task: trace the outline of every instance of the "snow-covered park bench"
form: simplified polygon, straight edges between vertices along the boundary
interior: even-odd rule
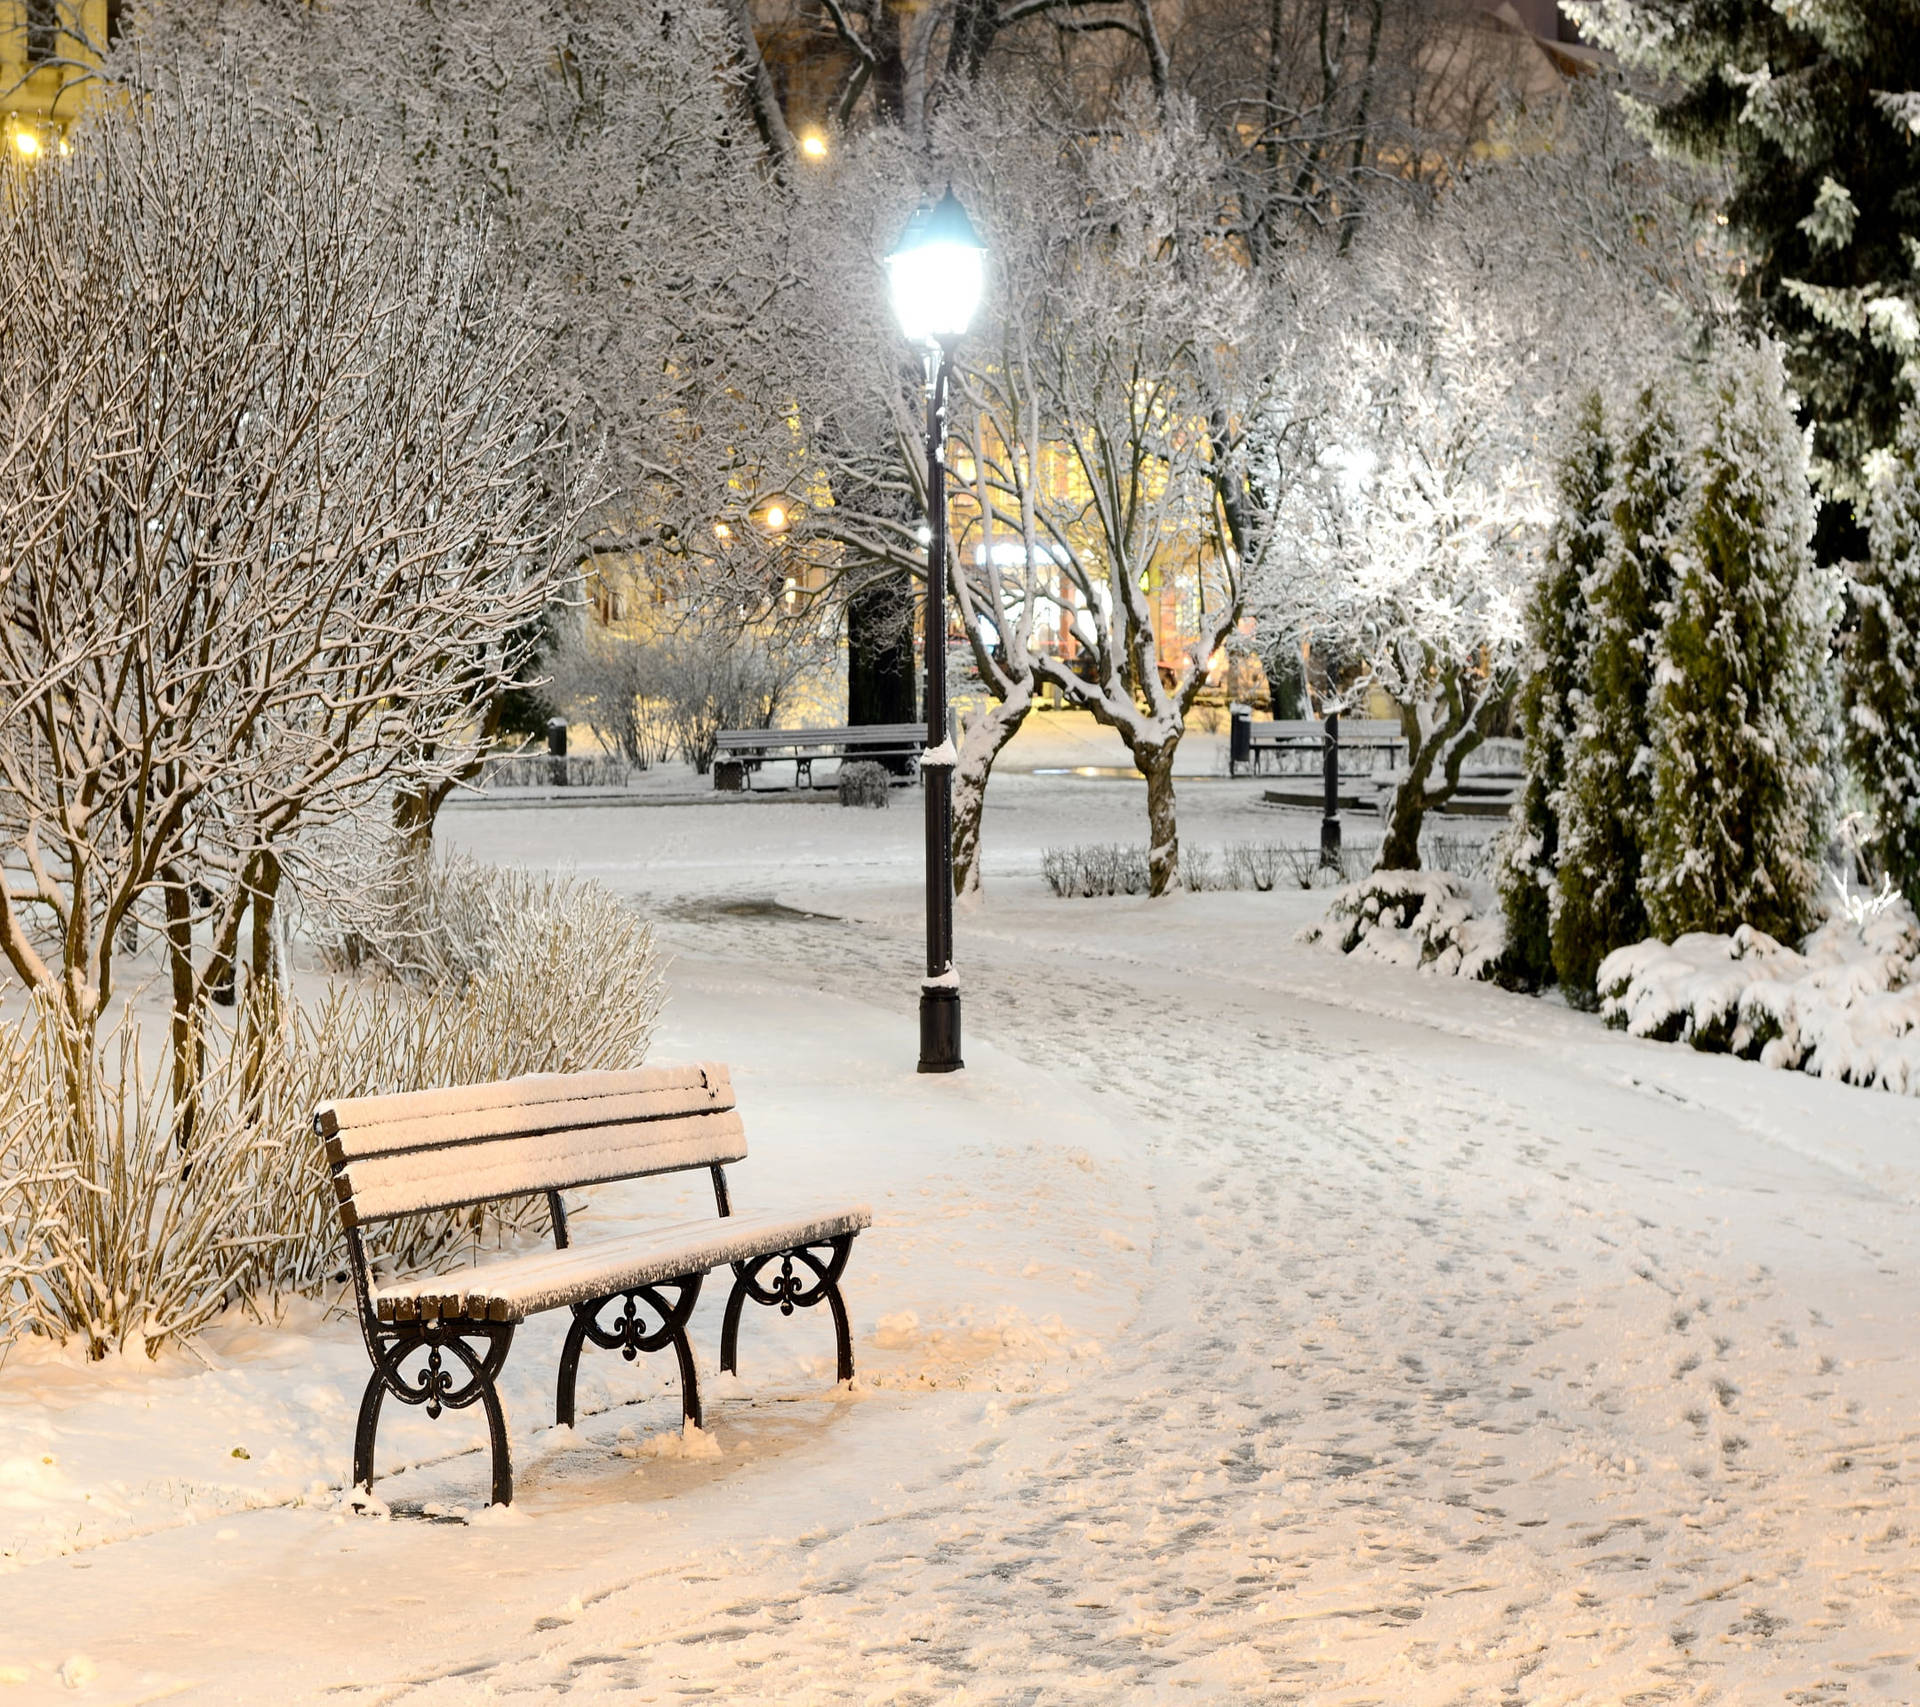
[[[795,787],[811,787],[811,766],[815,761],[857,759],[872,760],[917,759],[927,743],[925,723],[779,730],[721,730],[716,739],[713,775],[716,789],[737,791],[750,788],[753,772],[770,762],[792,762],[795,767]]]
[[[557,1369],[556,1421],[573,1423],[577,1364],[587,1341],[627,1357],[671,1347],[677,1352],[684,1417],[698,1427],[701,1417],[697,1377],[687,1327],[706,1273],[726,1264],[735,1276],[722,1323],[721,1369],[735,1370],[741,1306],[749,1299],[785,1313],[826,1301],[836,1330],[839,1380],[853,1376],[851,1336],[839,1283],[855,1235],[872,1221],[859,1203],[734,1214],[724,1167],[746,1157],[746,1141],[725,1065],[694,1064],[627,1071],[532,1076],[467,1087],[342,1100],[322,1105],[313,1119],[332,1169],[365,1341],[374,1366],[360,1408],[354,1447],[354,1483],[372,1490],[375,1434],[386,1395],[437,1416],[480,1403],[490,1425],[493,1503],[512,1501],[511,1452],[497,1382],[518,1323],[542,1311],[568,1309],[573,1316]],[[544,1193],[555,1247],[511,1255],[440,1274],[376,1281],[368,1258],[367,1231],[395,1217]],[[574,1243],[561,1193],[589,1185],[697,1169],[710,1171],[716,1215],[653,1222],[617,1235]]]

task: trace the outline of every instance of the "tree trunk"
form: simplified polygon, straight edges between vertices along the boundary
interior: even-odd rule
[[[162,873],[172,1001],[170,1039],[172,1054],[172,1086],[178,1141],[183,1151],[191,1147],[197,1108],[197,1095],[201,1072],[201,1039],[192,960],[191,900],[184,876],[171,866]]]
[[[1425,777],[1431,762],[1431,751],[1429,747],[1417,773],[1411,771],[1395,790],[1389,811],[1387,833],[1375,866],[1375,870],[1395,870],[1416,871],[1420,869],[1419,843],[1426,806]]]
[[[912,615],[912,578],[903,573],[873,582],[852,594],[847,601],[848,725],[854,727],[879,724],[903,724],[915,721],[917,704]],[[904,772],[908,760],[885,756],[878,761],[897,774]]]
[[[1142,746],[1133,749],[1134,762],[1146,778],[1150,837],[1149,858],[1149,897],[1158,897],[1173,891],[1179,880],[1179,853],[1172,767],[1178,739],[1156,747]]]
[[[251,957],[243,1024],[245,1029],[242,1094],[250,1105],[257,1098],[265,1069],[266,1055],[271,1039],[278,1035],[281,1021],[281,989],[275,959],[273,932],[283,868],[272,850],[262,850],[250,889]]]
[[[980,839],[985,793],[994,761],[1019,729],[1032,703],[1031,682],[1021,684],[1007,699],[994,702],[966,728],[953,780],[953,878],[955,896],[976,896],[981,892]]]
[[[403,783],[394,794],[392,824],[411,851],[423,854],[430,852],[438,810],[457,787],[481,774],[485,756],[500,732],[504,708],[504,694],[496,694],[485,704],[473,757],[456,771],[428,782]]]

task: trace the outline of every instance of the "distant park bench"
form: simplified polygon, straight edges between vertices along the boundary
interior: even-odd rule
[[[1271,775],[1285,780],[1280,788],[1266,790],[1265,798],[1271,803],[1315,807],[1324,805],[1325,728],[1319,720],[1254,720],[1249,723],[1244,760],[1236,755],[1233,768],[1254,775]],[[1342,807],[1374,808],[1405,759],[1407,743],[1396,720],[1342,719],[1338,729],[1339,803]]]
[[[726,730],[718,733],[712,772],[716,789],[734,791],[750,790],[752,774],[769,762],[793,762],[796,788],[811,787],[811,764],[821,760],[917,760],[927,744],[925,723],[803,729]]]
[[[1272,804],[1319,808],[1324,805],[1325,726],[1318,720],[1251,721],[1247,770],[1281,779],[1281,786],[1265,790],[1265,799]],[[1346,809],[1384,809],[1406,768],[1408,743],[1397,720],[1341,719],[1338,734],[1338,804]],[[1524,784],[1525,771],[1507,764],[1464,770],[1451,800],[1439,811],[1450,815],[1504,817]]]
[[[704,1276],[724,1264],[735,1274],[721,1334],[721,1369],[736,1369],[739,1318],[746,1299],[790,1313],[826,1301],[835,1325],[839,1380],[853,1377],[851,1337],[839,1283],[856,1234],[872,1222],[869,1209],[858,1203],[734,1214],[724,1165],[744,1159],[747,1145],[725,1065],[695,1064],[629,1071],[538,1075],[467,1087],[342,1100],[322,1105],[313,1119],[331,1166],[364,1338],[374,1366],[359,1411],[354,1447],[353,1483],[371,1492],[378,1417],[388,1394],[435,1417],[479,1402],[487,1418],[492,1450],[492,1503],[508,1504],[513,1492],[509,1441],[497,1384],[517,1324],[536,1313],[565,1308],[574,1316],[557,1368],[556,1420],[574,1422],[576,1368],[586,1342],[633,1357],[672,1346],[678,1357],[683,1416],[698,1427],[701,1417],[697,1375],[687,1328]],[[497,1258],[445,1273],[374,1282],[365,1230],[395,1217],[538,1194],[547,1199],[555,1248]],[[677,1220],[574,1244],[561,1193],[577,1187],[695,1169],[709,1169],[718,1214]]]

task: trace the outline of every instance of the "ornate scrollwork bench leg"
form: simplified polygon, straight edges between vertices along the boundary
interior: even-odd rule
[[[368,1331],[367,1344],[375,1364],[360,1406],[354,1446],[354,1483],[371,1493],[374,1476],[374,1446],[383,1399],[389,1392],[402,1403],[424,1407],[430,1418],[480,1402],[488,1420],[492,1462],[492,1504],[510,1504],[513,1490],[509,1440],[496,1382],[507,1356],[515,1324],[433,1320],[416,1323],[381,1325]],[[418,1352],[425,1352],[425,1362],[410,1377],[402,1366]]]
[[[810,1308],[825,1299],[830,1308],[836,1332],[839,1381],[851,1380],[854,1372],[849,1322],[838,1282],[848,1262],[854,1234],[848,1234],[808,1247],[799,1247],[732,1264],[736,1279],[725,1310],[721,1347],[721,1371],[736,1372],[738,1328],[743,1305],[748,1298],[762,1305],[778,1307],[783,1315],[791,1315],[795,1308]],[[781,1271],[769,1280],[761,1278],[769,1265],[778,1263]],[[796,1262],[811,1272],[812,1278],[794,1273]]]
[[[702,1420],[697,1375],[687,1329],[705,1274],[696,1273],[652,1286],[645,1286],[573,1306],[573,1318],[559,1362],[556,1410],[556,1423],[569,1426],[574,1422],[577,1367],[585,1342],[620,1352],[629,1363],[640,1353],[657,1351],[671,1344],[677,1353],[684,1418],[698,1428]],[[601,1323],[600,1315],[611,1304],[621,1308],[609,1322]],[[643,1308],[659,1318],[659,1326],[647,1329]],[[679,1289],[671,1303],[662,1294],[662,1289]]]

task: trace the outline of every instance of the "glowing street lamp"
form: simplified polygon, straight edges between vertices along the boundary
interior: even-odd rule
[[[949,734],[945,666],[947,587],[947,502],[945,456],[948,387],[954,346],[969,328],[984,289],[985,248],[950,186],[940,201],[915,213],[887,263],[893,310],[906,337],[925,350],[929,390],[926,433],[928,529],[924,632],[926,747],[921,766],[926,806],[926,877],[927,975],[921,992],[919,1072],[949,1072],[962,1068],[960,992],[953,966],[951,815],[951,780],[957,756]]]

